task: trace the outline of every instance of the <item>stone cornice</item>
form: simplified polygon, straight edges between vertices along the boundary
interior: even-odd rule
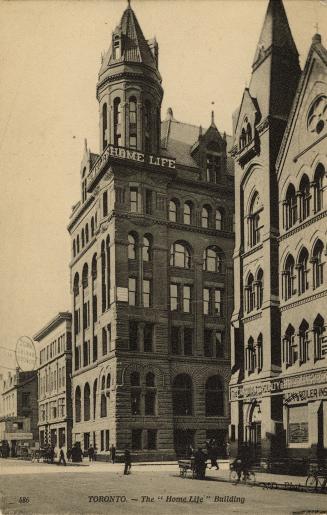
[[[261,244],[257,245],[249,250],[241,254],[241,256],[243,259],[253,254],[259,250],[262,250],[263,248],[263,243],[259,243]]]
[[[76,211],[72,213],[71,217],[71,221],[69,223],[67,227],[69,233],[84,212],[89,208],[95,199],[95,197],[91,194],[86,200]]]
[[[301,299],[299,299],[286,305],[280,307],[281,312],[291,309],[300,305],[308,303],[315,300],[323,297],[327,295],[327,289],[322,291]]]
[[[299,225],[290,229],[286,233],[281,235],[277,240],[282,241],[292,236],[298,232],[308,227],[317,221],[327,216],[327,210],[320,212],[315,215],[309,219],[304,221]]]
[[[316,140],[303,150],[293,158],[293,162],[296,163],[300,157],[310,150],[324,139],[327,137],[327,133],[325,134]]]
[[[252,315],[244,317],[241,320],[244,322],[242,323],[247,323],[252,321],[255,320],[262,318],[262,312],[259,312]]]

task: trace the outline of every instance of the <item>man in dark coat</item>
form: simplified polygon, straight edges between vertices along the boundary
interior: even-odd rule
[[[64,466],[66,466],[66,462],[63,448],[61,447],[60,446],[59,459],[58,465],[60,465],[63,461]]]
[[[92,461],[94,461],[94,447],[92,445],[88,448],[88,453],[90,463]]]
[[[204,479],[205,475],[206,463],[206,456],[202,450],[202,448],[198,448],[194,455],[194,467],[197,479]]]
[[[116,447],[112,444],[110,449],[111,455],[111,459],[113,464],[115,463],[116,449]]]
[[[124,456],[124,475],[126,475],[130,473],[131,467],[132,464],[130,451],[127,449],[125,449]]]

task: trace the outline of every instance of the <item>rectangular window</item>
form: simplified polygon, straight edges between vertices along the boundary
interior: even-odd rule
[[[101,444],[100,449],[102,451],[104,451],[104,430],[101,430],[100,437]]]
[[[210,292],[209,288],[204,288],[203,291],[203,311],[204,315],[208,315],[209,313],[210,296]]]
[[[207,357],[212,357],[212,331],[207,329],[205,329],[204,332],[204,355]]]
[[[94,324],[97,320],[97,296],[95,295],[93,295],[93,322]]]
[[[107,344],[108,352],[112,351],[111,350],[111,324],[108,324],[107,329]]]
[[[107,342],[107,333],[106,328],[102,328],[102,354],[103,356],[107,354],[108,349]]]
[[[102,201],[103,199],[102,205],[103,203],[103,217],[107,216],[108,214],[108,194],[106,190],[103,194]]]
[[[170,310],[173,311],[177,311],[178,309],[178,285],[176,284],[170,284]]]
[[[222,314],[222,293],[220,289],[215,289],[214,294],[214,314],[218,316],[221,316]]]
[[[194,329],[185,327],[184,330],[184,355],[192,355],[193,353],[193,330]]]
[[[172,327],[171,330],[171,345],[172,353],[175,354],[179,354],[180,352],[180,347],[179,343],[180,337],[180,331],[178,327]]]
[[[151,282],[152,281],[145,279],[143,281],[143,306],[146,307],[150,307],[152,303],[151,294]]]
[[[133,429],[132,432],[132,450],[141,450],[142,448],[142,429]]]
[[[109,430],[105,430],[105,450],[108,451],[109,451],[109,440],[110,438],[109,434],[110,436]]]
[[[147,431],[147,446],[148,450],[155,450],[157,447],[157,430],[150,429],[148,430]]]
[[[189,286],[184,285],[183,288],[183,311],[186,313],[190,313],[191,311],[191,287]]]
[[[136,213],[139,211],[138,206],[138,188],[130,188],[130,211]]]
[[[150,324],[145,324],[144,329],[144,352],[152,352],[153,350],[153,326]]]
[[[146,190],[145,201],[145,210],[146,214],[152,214],[152,191],[150,190]]]
[[[129,350],[133,351],[137,351],[138,349],[138,326],[136,322],[134,321],[130,321],[129,324]]]
[[[98,347],[97,336],[94,336],[93,341],[93,362],[97,361],[98,357]]]
[[[136,304],[136,278],[129,278],[128,287],[129,305],[135,306]]]

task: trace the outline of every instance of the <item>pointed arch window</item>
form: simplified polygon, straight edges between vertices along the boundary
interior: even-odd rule
[[[303,294],[304,292],[308,290],[309,286],[308,279],[308,263],[309,255],[307,249],[303,248],[300,253],[298,261],[298,290],[299,294]]]
[[[86,245],[89,241],[89,227],[87,223],[85,229],[85,233]]]
[[[246,134],[246,143],[249,144],[252,140],[252,129],[250,123],[247,123]]]
[[[260,268],[257,273],[256,283],[257,299],[257,307],[259,310],[262,306],[263,302],[263,270]]]
[[[310,190],[310,183],[307,175],[304,175],[301,180],[300,184],[300,188],[301,210],[301,220],[305,220],[310,214],[310,197],[311,199]]]
[[[73,243],[73,257],[76,257],[76,242],[74,238]]]
[[[77,235],[76,242],[76,248],[78,254],[80,250],[80,242],[79,235]]]
[[[309,359],[309,337],[308,339],[309,331],[309,325],[306,320],[302,320],[302,321],[299,328],[299,363],[301,364],[306,363]]]
[[[288,187],[284,204],[284,225],[285,229],[289,229],[296,223],[297,219],[297,203],[296,192],[292,183]]]
[[[283,360],[287,368],[288,367],[295,363],[298,359],[298,348],[296,340],[294,327],[290,323],[286,330],[285,335],[283,339]]]
[[[114,99],[114,110],[113,108],[114,114],[113,118],[114,122],[114,145],[117,146],[121,146],[121,101],[118,97]]]
[[[254,278],[252,273],[250,273],[248,277],[246,287],[245,286],[246,292],[246,304],[247,312],[249,313],[254,310],[255,306],[255,293],[254,282]]]
[[[260,333],[257,340],[257,367],[259,373],[262,370],[263,366],[263,338],[261,333]]]
[[[95,232],[94,219],[94,217],[92,217],[91,220],[91,237],[93,237]]]
[[[82,248],[84,248],[85,244],[85,240],[84,227],[81,232],[81,238]]]
[[[316,169],[315,171],[314,180],[313,187],[314,185],[314,206],[315,212],[318,212],[322,210],[324,205],[323,200],[323,182],[325,174],[325,170],[322,164],[319,164]]]
[[[75,422],[80,422],[81,420],[81,390],[79,386],[77,386],[75,392]]]
[[[319,287],[323,284],[324,280],[323,273],[324,275],[324,269],[323,271],[324,266],[323,259],[323,244],[320,239],[315,244],[312,255],[313,271],[313,286],[315,289]]]
[[[295,285],[295,271],[294,273],[295,266],[294,259],[292,255],[289,255],[286,260],[284,269],[283,273],[284,281],[283,280],[284,288],[284,296],[285,300],[287,300],[291,298],[296,292]]]
[[[224,416],[224,391],[223,384],[219,376],[210,376],[206,382],[205,389],[205,413],[206,417]]]
[[[256,350],[254,345],[254,341],[252,337],[251,336],[248,340],[246,350],[246,368],[248,372],[248,374],[250,374],[254,372],[256,367]]]
[[[107,147],[108,143],[108,114],[107,105],[105,102],[102,107],[102,146],[103,150]]]
[[[325,337],[324,334],[326,329],[324,319],[319,313],[313,323],[314,350],[314,360],[316,361],[322,359],[326,356],[326,345],[324,342]]]
[[[262,207],[258,193],[256,192],[253,197],[250,207],[249,218],[248,216],[249,230],[249,244],[251,247],[257,245],[261,240],[261,235],[262,225],[260,217],[261,217]]]

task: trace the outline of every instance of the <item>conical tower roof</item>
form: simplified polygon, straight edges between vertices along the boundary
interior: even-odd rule
[[[298,56],[297,48],[293,39],[282,0],[270,0],[269,3],[266,14],[258,45],[256,51],[253,63],[253,68],[260,62],[261,58],[270,47],[276,47],[283,48],[288,52],[290,52]]]

